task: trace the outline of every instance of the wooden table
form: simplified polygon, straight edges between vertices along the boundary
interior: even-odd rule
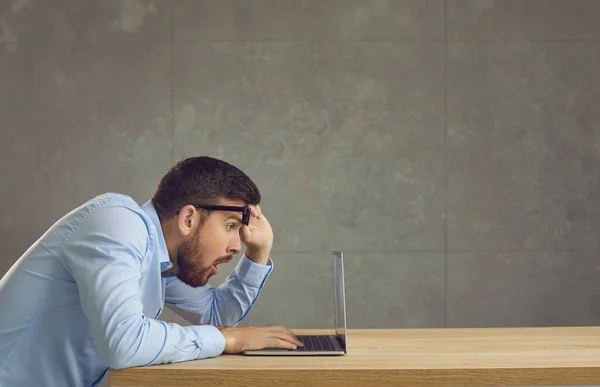
[[[409,329],[371,330],[348,330],[348,354],[340,357],[256,357],[237,355],[222,355],[216,358],[171,364],[110,371],[110,386],[192,387],[205,386],[348,386],[473,386],[600,385],[600,327],[558,327],[552,328]],[[316,332],[296,329],[296,334]]]

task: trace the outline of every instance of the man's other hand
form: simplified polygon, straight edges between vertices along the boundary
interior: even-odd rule
[[[304,346],[290,330],[280,325],[278,326],[256,327],[225,327],[219,328],[226,340],[226,345],[224,351],[227,354],[235,354],[240,353],[246,350],[257,350],[267,348],[294,349]]]
[[[246,256],[256,263],[266,265],[268,261],[273,242],[273,232],[270,224],[266,217],[262,213],[260,206],[251,206],[251,215],[248,227],[247,225],[242,225],[240,232],[241,240],[247,247]]]

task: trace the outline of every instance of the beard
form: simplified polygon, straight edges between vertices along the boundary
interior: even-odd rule
[[[177,278],[186,284],[195,288],[203,286],[207,284],[210,277],[211,277],[212,265],[220,259],[216,259],[209,264],[205,261],[208,261],[202,252],[202,248],[199,237],[200,231],[200,226],[192,237],[180,244],[177,250],[177,263],[178,269],[177,274]],[[230,259],[232,256],[227,256],[222,259]]]

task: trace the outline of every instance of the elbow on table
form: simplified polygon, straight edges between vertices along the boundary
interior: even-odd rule
[[[117,348],[117,349],[110,351],[104,359],[107,366],[113,369],[122,369],[135,367],[142,366],[146,365],[148,362],[135,354],[128,350],[122,350]]]
[[[98,352],[108,367],[115,369],[120,369],[136,367],[148,365],[153,360],[149,357],[155,357],[151,354],[140,350],[146,347],[149,343],[144,341],[149,339],[147,332],[149,322],[144,318],[140,327],[139,321],[133,320],[120,325],[120,329],[112,334],[107,340],[103,350]]]

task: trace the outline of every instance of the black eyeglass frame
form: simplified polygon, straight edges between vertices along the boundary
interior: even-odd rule
[[[242,224],[248,226],[250,220],[251,210],[249,206],[235,206],[215,205],[211,205],[191,204],[197,209],[203,209],[211,211],[225,211],[242,212]]]

